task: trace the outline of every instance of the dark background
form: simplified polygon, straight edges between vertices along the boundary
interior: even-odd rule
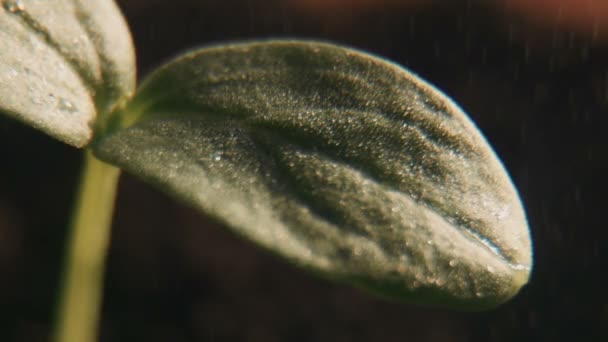
[[[126,174],[121,181],[111,248],[108,262],[101,341],[574,341],[608,341],[608,282],[605,276],[608,264],[607,193],[608,129],[608,39],[603,31],[570,22],[566,19],[545,20],[556,12],[533,15],[473,1],[442,1],[403,5],[385,4],[323,8],[323,2],[315,2],[318,6],[296,7],[296,1],[214,0],[121,0],[121,4],[133,32],[141,76],[178,53],[211,42],[249,38],[298,37],[328,40],[367,50],[405,65],[453,97],[473,118],[502,159],[521,194],[528,215],[535,246],[535,266],[530,284],[512,301],[492,312],[464,313],[387,302],[348,287],[316,278],[237,238],[225,229]],[[0,118],[0,341],[48,341],[70,207],[79,169],[80,152],[13,121]]]

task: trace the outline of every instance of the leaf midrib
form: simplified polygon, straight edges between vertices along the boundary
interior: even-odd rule
[[[375,176],[373,172],[358,163],[351,163],[357,161],[349,160],[347,164],[342,160],[335,158],[335,156],[325,151],[317,150],[310,150],[299,144],[297,139],[292,135],[282,134],[265,129],[265,134],[272,135],[273,139],[280,140],[286,144],[297,146],[300,151],[310,154],[315,154],[325,159],[348,168],[362,175],[362,177],[370,180],[379,185],[387,191],[389,190],[396,191],[401,194],[411,198],[411,195],[400,190],[392,184]],[[462,224],[448,222],[448,225],[458,230],[463,235],[480,247],[490,252],[503,262],[513,268],[517,265],[515,261],[509,260],[501,251],[502,249],[489,239],[483,237],[480,233],[473,229]],[[438,208],[434,202],[427,198],[419,198],[418,202],[426,208],[441,217],[454,217],[447,212]],[[300,204],[305,205],[329,222],[336,224],[330,216],[323,215],[321,211],[315,210],[318,208],[312,208],[299,198]],[[259,131],[259,128],[251,126],[250,132],[254,130]],[[261,144],[257,143],[258,147]]]

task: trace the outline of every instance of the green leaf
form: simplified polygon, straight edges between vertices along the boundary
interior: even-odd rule
[[[128,29],[118,9],[112,0],[0,0],[0,111],[41,130],[54,137],[72,145],[80,147],[86,145],[92,138],[96,116],[109,113],[123,97],[129,97],[135,86],[135,71],[134,54]]]
[[[230,45],[198,50],[170,62],[147,80],[124,116],[123,126],[94,146],[99,157],[149,181],[232,227],[235,231],[299,265],[329,277],[351,282],[379,293],[421,303],[475,309],[492,307],[512,297],[527,281],[531,266],[531,247],[528,228],[520,200],[500,162],[473,123],[446,96],[411,73],[387,61],[350,49],[314,42],[270,41]]]

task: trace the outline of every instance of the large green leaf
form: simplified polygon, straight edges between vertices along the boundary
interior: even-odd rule
[[[0,110],[63,141],[76,146],[86,145],[90,141],[97,114],[109,113],[120,99],[131,94],[135,83],[135,72],[134,55],[129,31],[115,3],[111,0],[0,0]]]
[[[448,98],[413,74],[393,64],[358,51],[314,42],[271,41],[222,46],[195,51],[171,62],[150,77],[127,110],[120,128],[96,145],[97,156],[147,180],[222,221],[242,235],[304,267],[332,277],[415,302],[472,308],[492,307],[512,297],[528,279],[531,265],[531,246],[527,224],[518,195],[498,159],[472,122]]]

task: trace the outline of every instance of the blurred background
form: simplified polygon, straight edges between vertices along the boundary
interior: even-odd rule
[[[233,235],[222,226],[176,202],[128,175],[122,176],[106,278],[101,341],[608,341],[608,227],[606,223],[608,150],[608,2],[601,0],[436,0],[120,0],[120,4],[132,30],[137,51],[140,78],[175,55],[198,46],[229,40],[276,37],[312,38],[349,45],[396,61],[442,89],[468,112],[501,157],[520,192],[527,211],[535,246],[535,269],[530,283],[514,300],[491,312],[464,313],[386,302],[368,294],[309,275]],[[70,209],[80,161],[80,152],[18,123],[0,117],[0,341],[48,341]]]

